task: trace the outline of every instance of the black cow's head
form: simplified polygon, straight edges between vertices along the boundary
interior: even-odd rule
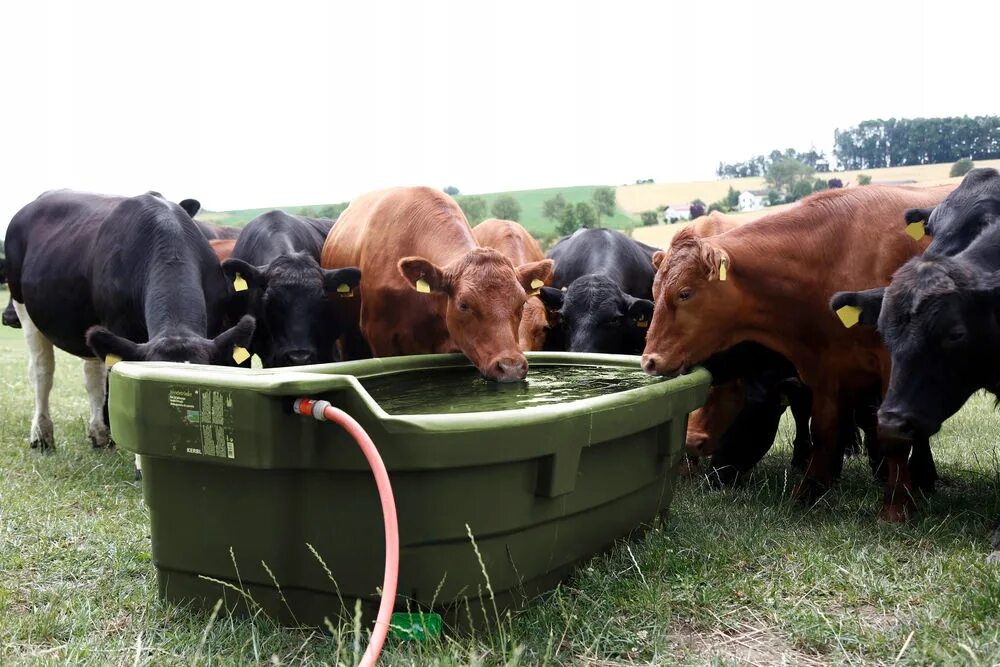
[[[254,332],[255,324],[253,316],[244,316],[235,326],[211,339],[180,331],[157,336],[145,343],[137,343],[119,336],[102,326],[89,327],[86,336],[87,343],[98,357],[111,364],[113,360],[132,361],[164,361],[219,365],[235,365],[249,346]]]
[[[889,387],[878,413],[880,437],[899,440],[910,440],[935,434],[946,419],[953,415],[976,390],[987,387],[996,393],[1000,371],[1000,277],[976,269],[960,259],[924,255],[912,259],[897,271],[890,286],[861,292],[842,292],[834,295],[830,305],[835,312],[844,306],[860,308],[860,324],[877,327],[891,356],[892,366]]]
[[[906,225],[917,222],[924,222],[926,231],[933,239],[926,252],[938,255],[953,256],[965,249],[987,227],[995,222],[1000,222],[1000,172],[991,168],[978,168],[968,172],[959,187],[953,191],[937,207],[920,209],[908,209],[905,214]]]
[[[650,300],[636,298],[623,292],[615,282],[605,276],[595,274],[583,275],[571,283],[565,292],[549,288],[542,288],[539,296],[549,310],[558,311],[561,325],[565,332],[568,351],[625,354],[639,354],[645,345],[645,334],[652,317],[653,304]]]
[[[281,255],[265,266],[254,266],[242,260],[231,258],[221,265],[234,290],[247,291],[249,312],[257,318],[258,327],[253,342],[253,351],[258,354],[266,367],[302,365],[335,361],[335,339],[340,333],[330,298],[360,298],[357,291],[361,276],[360,269],[353,267],[329,270],[322,269],[312,255],[303,252]]]

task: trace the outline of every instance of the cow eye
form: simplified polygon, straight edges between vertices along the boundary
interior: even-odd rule
[[[947,345],[955,345],[962,342],[966,335],[966,330],[961,327],[955,327],[947,333],[944,339],[944,343]]]
[[[688,300],[692,296],[693,292],[692,288],[688,287],[682,287],[678,292],[678,298],[680,301],[684,301]]]
[[[458,309],[463,312],[466,312],[470,310],[470,307],[468,303],[464,301],[459,301],[458,304]]]
[[[618,327],[622,325],[623,321],[623,316],[617,316],[612,318],[605,321],[603,325],[610,327]]]

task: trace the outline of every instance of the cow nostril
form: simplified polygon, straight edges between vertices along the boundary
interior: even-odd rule
[[[311,352],[302,350],[289,352],[283,355],[283,365],[290,366],[306,365],[314,361],[314,356]]]

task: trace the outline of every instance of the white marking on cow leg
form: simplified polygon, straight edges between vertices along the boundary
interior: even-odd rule
[[[54,446],[53,425],[49,413],[49,398],[53,384],[54,364],[54,356],[53,345],[35,326],[23,304],[14,300],[14,306],[21,324],[29,351],[28,375],[35,391],[35,409],[30,432],[30,446],[46,449]]]
[[[110,444],[110,439],[108,425],[104,423],[104,405],[106,394],[106,385],[107,369],[104,363],[98,359],[84,359],[83,363],[85,386],[88,395],[90,411],[90,419],[88,425],[88,435],[94,447],[103,448]]]

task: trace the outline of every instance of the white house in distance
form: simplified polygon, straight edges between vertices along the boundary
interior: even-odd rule
[[[662,221],[668,223],[674,220],[689,220],[691,203],[687,202],[688,203],[676,204],[672,204],[663,209],[662,214]]]
[[[750,211],[762,209],[767,205],[767,190],[750,190],[741,192],[738,198],[738,207],[740,211]]]

